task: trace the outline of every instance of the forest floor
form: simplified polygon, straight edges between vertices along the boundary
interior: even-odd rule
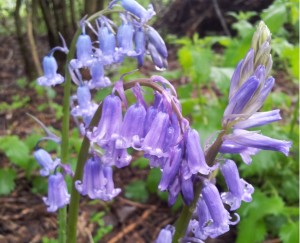
[[[111,203],[105,203],[98,200],[92,202],[86,198],[82,197],[81,201],[78,225],[78,243],[92,242],[92,235],[95,235],[99,228],[98,224],[90,221],[91,216],[103,209],[106,213],[104,219],[105,223],[113,225],[113,230],[103,238],[100,242],[123,242],[134,243],[153,242],[162,228],[169,224],[173,224],[178,216],[178,212],[172,212],[166,203],[161,201],[156,195],[151,195],[148,201],[144,204],[125,199],[124,195],[122,194]],[[57,213],[47,213],[46,208],[42,200],[43,195],[31,193],[32,183],[26,179],[25,173],[18,168],[17,173],[18,173],[15,190],[9,195],[0,197],[0,243],[31,242],[41,242],[43,237],[53,238],[57,238]],[[17,84],[17,80],[24,77],[24,69],[21,56],[19,51],[16,39],[12,37],[1,37],[0,41],[1,45],[0,53],[4,58],[0,64],[0,101],[10,104],[13,102],[13,96],[18,94],[20,98],[26,96],[30,98],[26,105],[16,110],[4,112],[0,113],[0,135],[14,134],[22,138],[32,133],[33,129],[36,125],[29,117],[25,115],[27,112],[36,116],[48,126],[50,125],[56,128],[60,126],[51,110],[42,114],[35,110],[37,106],[45,102],[44,97],[36,96],[35,89],[26,84],[26,88],[22,88]],[[123,188],[127,184],[135,180],[146,180],[149,169],[137,169],[130,167],[120,170],[116,170],[114,175],[116,186]],[[284,74],[279,74],[276,81],[280,88],[288,92],[294,92],[295,86],[289,82],[286,82]],[[236,230],[234,229],[228,233],[217,239],[207,241],[216,243],[229,242],[234,242]],[[0,153],[0,157],[1,167],[9,167],[11,166],[8,160],[4,155]],[[56,100],[60,104],[62,100],[62,91],[58,87]]]

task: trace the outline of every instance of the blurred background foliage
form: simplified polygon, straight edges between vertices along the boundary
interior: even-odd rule
[[[272,31],[273,76],[278,80],[272,93],[268,98],[262,110],[281,109],[283,121],[260,128],[263,134],[274,138],[294,141],[289,158],[275,152],[261,152],[253,158],[253,163],[249,166],[242,163],[240,157],[233,157],[240,165],[241,176],[256,187],[252,203],[244,203],[238,211],[242,221],[237,225],[236,242],[241,243],[267,242],[268,239],[279,239],[279,242],[294,243],[299,241],[299,99],[297,87],[299,83],[299,6],[297,0],[253,1],[253,6],[246,3],[239,5],[241,1],[211,1],[211,5],[205,7],[206,1],[157,0],[153,2],[158,14],[153,23],[163,35],[170,50],[170,68],[162,74],[175,85],[182,105],[183,115],[188,117],[193,127],[200,132],[202,144],[210,144],[221,125],[222,114],[227,103],[230,79],[235,67],[248,51],[253,33],[259,20],[263,20]],[[43,113],[49,105],[56,119],[60,120],[62,116],[62,108],[54,101],[58,91],[37,87],[34,80],[42,71],[40,61],[50,48],[60,44],[58,32],[62,33],[69,44],[73,34],[78,26],[78,20],[87,14],[93,13],[107,5],[108,1],[100,0],[22,0],[10,1],[0,0],[0,37],[17,36],[25,67],[24,77],[14,81],[17,87],[23,89],[33,89],[39,97],[47,98],[47,103],[36,104],[36,110]],[[41,131],[37,128],[31,128],[36,133],[25,135],[21,140],[8,128],[0,138],[0,152],[10,161],[10,165],[0,169],[0,195],[8,195],[14,190],[17,174],[20,170],[26,172],[26,177],[31,184],[33,193],[44,194],[46,190],[46,181],[38,176],[38,168],[31,154],[36,142],[40,137]],[[125,187],[124,196],[132,200],[146,203],[150,194],[157,194],[161,200],[167,200],[167,194],[156,191],[160,176],[160,170],[151,170],[146,180],[136,180]],[[0,114],[25,109],[31,99],[15,93],[10,102],[0,101]],[[74,127],[70,137],[70,159],[74,167],[81,142],[79,132]],[[126,60],[125,64],[109,74],[112,80],[118,80],[121,74],[134,70],[136,65],[133,60]],[[142,73],[138,72],[128,75],[125,80],[159,73],[146,67],[142,69]],[[140,157],[132,163],[132,169],[148,169],[148,161]],[[46,143],[46,150],[55,154],[60,153],[54,144]],[[92,219],[103,227],[102,214],[95,214]],[[112,229],[104,226],[104,232],[98,232],[95,236],[98,240]],[[96,98],[100,102],[109,89],[97,93]],[[47,48],[39,49],[37,43],[42,38]],[[174,213],[181,207],[180,198],[173,208]],[[217,182],[225,189],[225,184],[220,175]],[[151,100],[151,92],[145,91],[146,100]],[[65,57],[58,55],[59,62],[63,63]],[[145,6],[151,2],[144,0],[141,3]],[[52,130],[59,134],[57,127]]]

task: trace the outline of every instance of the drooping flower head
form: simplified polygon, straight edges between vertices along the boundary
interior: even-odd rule
[[[46,205],[48,206],[47,211],[50,212],[54,212],[58,209],[63,207],[69,204],[70,198],[70,196],[67,190],[67,186],[64,177],[61,173],[57,172],[56,174],[53,174],[49,176],[48,183],[48,198],[44,197],[43,199]]]

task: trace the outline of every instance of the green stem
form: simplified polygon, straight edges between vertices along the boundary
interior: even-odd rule
[[[173,243],[177,243],[181,241],[180,240],[185,234],[190,220],[196,207],[201,191],[202,187],[202,183],[200,183],[195,186],[195,194],[194,198],[192,202],[189,206],[184,205],[181,213],[175,225],[176,228],[175,233],[173,239]],[[216,157],[221,146],[223,142],[223,137],[226,133],[226,129],[220,133],[215,141],[210,147],[207,152],[205,156],[207,164],[211,167],[213,165]],[[212,179],[213,175],[211,174],[208,179]]]
[[[63,163],[67,163],[68,159],[69,151],[69,132],[70,110],[70,104],[71,82],[71,77],[68,68],[68,64],[74,55],[75,51],[75,46],[77,37],[78,37],[80,32],[78,31],[79,32],[75,34],[75,38],[73,40],[71,44],[70,50],[67,56],[67,60],[66,62],[67,64],[65,68],[65,79],[64,86],[63,109],[63,116],[62,127],[61,154],[61,162]],[[66,234],[67,216],[67,212],[66,208],[61,208],[60,210],[59,208],[58,223],[58,238],[60,243],[65,243],[66,241]]]
[[[77,227],[78,211],[80,199],[80,195],[77,191],[75,185],[76,180],[81,180],[83,174],[83,170],[86,159],[87,160],[90,143],[88,138],[85,136],[81,146],[79,154],[76,168],[72,183],[71,197],[69,209],[67,231],[67,241],[68,243],[72,243],[76,242],[76,233]],[[99,106],[90,124],[90,128],[96,126],[100,118],[102,110],[102,105],[99,105]]]
[[[70,102],[71,84],[72,80],[68,69],[68,65],[72,59],[75,55],[75,48],[77,40],[81,32],[80,27],[76,32],[73,38],[67,57],[65,71],[66,75],[65,76],[64,90],[63,107],[62,137],[61,150],[61,159],[62,163],[66,163],[68,159],[69,147],[69,131],[70,109]],[[73,201],[72,207],[70,206],[70,210],[68,222],[67,226],[67,217],[66,208],[59,209],[59,217],[58,221],[59,225],[59,243],[72,242],[76,242],[76,229],[78,206],[75,210]],[[77,175],[73,180],[75,183],[75,178],[80,180],[83,167],[85,160],[82,163],[83,157],[87,156],[88,153],[89,143],[86,137],[82,144],[82,151],[86,153],[80,157],[80,154],[78,159],[82,164],[81,166],[77,166],[80,171]],[[86,21],[91,21],[95,19],[104,14],[116,12],[121,12],[118,10],[111,10],[105,9],[90,16]],[[71,197],[71,203],[72,200],[79,203],[79,196],[75,189],[74,192],[74,184],[73,182]],[[72,215],[71,217],[73,211],[76,212],[76,221],[72,223]],[[74,233],[71,229],[74,228],[70,225],[75,224],[75,236]],[[68,227],[68,231],[70,230],[71,232],[66,232],[66,226]]]
[[[294,132],[294,128],[297,122],[299,111],[299,97],[298,95],[298,99],[297,99],[293,114],[293,118],[291,122],[289,134],[289,137],[292,138]]]

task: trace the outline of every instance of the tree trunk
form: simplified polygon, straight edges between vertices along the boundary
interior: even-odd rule
[[[20,9],[22,4],[22,0],[17,0],[14,14],[15,25],[17,37],[21,51],[23,59],[25,66],[25,70],[27,75],[30,80],[32,80],[37,77],[36,76],[35,70],[32,68],[33,64],[32,66],[31,54],[28,48],[27,49],[27,44],[26,35],[23,35],[22,30],[22,21],[20,15]]]

